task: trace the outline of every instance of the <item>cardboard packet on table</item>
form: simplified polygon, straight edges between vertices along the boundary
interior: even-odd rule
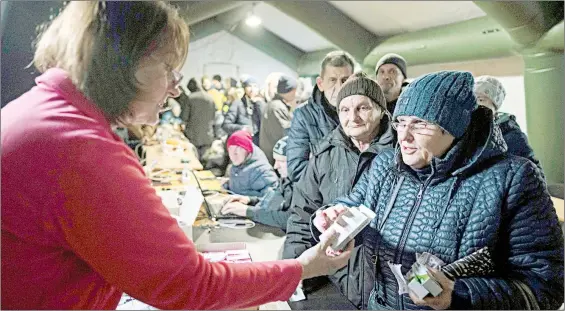
[[[339,234],[338,238],[331,246],[334,251],[338,251],[343,250],[350,241],[354,239],[356,235],[364,229],[376,215],[373,211],[363,205],[360,206],[347,208],[346,212],[338,217],[334,223],[330,227],[330,228],[334,227]]]

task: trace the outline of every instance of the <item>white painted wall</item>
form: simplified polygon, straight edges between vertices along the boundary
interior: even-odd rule
[[[217,33],[190,43],[188,56],[185,64],[181,71],[185,77],[185,82],[192,77],[200,78],[205,74],[211,77],[215,74],[220,74],[223,78],[230,76],[238,79],[243,75],[251,75],[257,79],[261,87],[263,87],[264,82],[269,73],[274,72],[282,72],[294,77],[298,77],[297,73],[289,67],[227,32],[223,31]],[[239,76],[235,77],[238,71]],[[203,71],[207,68],[206,72]]]
[[[496,76],[496,78],[500,80],[504,87],[506,91],[506,97],[499,111],[504,112],[510,113],[516,116],[516,119],[522,130],[524,132],[527,134],[526,111],[525,96],[524,84],[524,80],[523,76],[510,76],[502,77]]]

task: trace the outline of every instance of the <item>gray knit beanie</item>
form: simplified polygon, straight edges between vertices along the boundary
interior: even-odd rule
[[[377,105],[382,109],[386,110],[386,99],[382,90],[376,81],[364,76],[360,76],[349,80],[343,85],[338,94],[337,99],[337,107],[339,110],[339,105],[343,99],[349,96],[356,95],[361,95],[365,96],[369,98]]]
[[[395,110],[393,114],[393,121],[399,116],[414,116],[424,120],[438,125],[457,138],[463,136],[470,122],[472,113],[477,107],[477,102],[473,91],[474,79],[471,73],[458,71],[442,71],[424,75],[416,79],[405,88],[398,99]]]
[[[377,62],[375,69],[375,71],[377,74],[379,69],[382,65],[387,64],[393,64],[395,65],[399,68],[403,75],[406,80],[407,76],[407,64],[405,59],[401,56],[397,54],[391,53],[389,53],[385,55]]]
[[[499,80],[494,77],[490,76],[481,76],[476,78],[474,88],[475,95],[483,94],[487,96],[491,100],[495,106],[498,111],[504,101],[506,93],[504,88],[502,84]]]

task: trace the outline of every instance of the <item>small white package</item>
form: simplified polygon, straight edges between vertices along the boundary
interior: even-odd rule
[[[346,212],[338,217],[334,223],[330,227],[335,229],[339,234],[338,238],[331,246],[334,251],[343,250],[350,241],[369,224],[372,219],[376,217],[376,214],[368,208],[363,205],[360,206],[347,208]]]

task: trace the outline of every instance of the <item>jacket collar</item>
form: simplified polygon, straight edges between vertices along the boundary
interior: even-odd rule
[[[58,68],[51,68],[35,79],[38,87],[51,89],[64,98],[72,105],[86,115],[98,121],[110,130],[111,130],[111,124],[105,116],[101,109],[81,92],[73,83],[69,75],[65,70]]]

